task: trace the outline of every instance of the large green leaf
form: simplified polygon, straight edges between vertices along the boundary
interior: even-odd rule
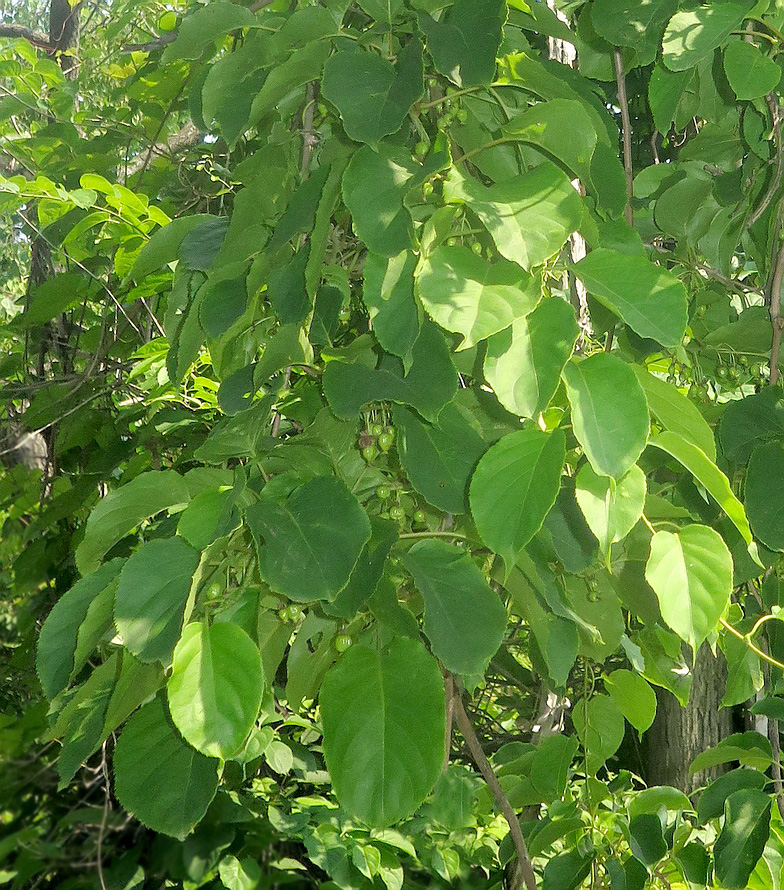
[[[588,525],[597,539],[603,554],[609,554],[610,544],[623,540],[638,522],[643,512],[647,490],[646,475],[636,464],[617,481],[611,477],[597,475],[587,462],[577,472],[575,496]]]
[[[199,554],[180,537],[145,542],[127,561],[121,570],[115,598],[115,623],[121,639],[130,652],[144,662],[159,661],[168,662],[180,634],[193,577],[199,561]]]
[[[763,852],[769,836],[772,800],[769,794],[757,789],[741,789],[729,795],[724,804],[725,821],[714,848],[716,876],[723,887],[733,890],[743,890],[747,885],[748,880]]]
[[[365,260],[364,273],[363,300],[368,311],[376,339],[385,351],[398,356],[403,360],[406,371],[411,367],[413,347],[421,329],[421,311],[414,294],[414,273],[417,261],[416,255],[409,251],[404,251],[396,256],[388,258],[370,252]]]
[[[445,728],[444,683],[437,663],[419,641],[398,637],[384,649],[371,649],[362,645],[353,645],[325,675],[319,698],[324,734],[324,753],[336,796],[347,811],[373,826],[383,828],[401,820],[415,811],[436,783],[443,765]]]
[[[509,328],[489,338],[484,363],[485,379],[494,391],[500,403],[509,411],[522,417],[535,419],[540,412],[544,411],[555,394],[563,368],[573,351],[579,332],[573,308],[565,300],[551,298],[542,300],[530,314],[514,321]]]
[[[83,667],[91,653],[85,650],[77,660],[76,655],[80,632],[96,599],[108,588],[117,576],[123,564],[123,560],[116,559],[102,566],[94,572],[79,581],[57,601],[44,623],[38,638],[36,666],[39,679],[45,696],[51,700],[67,686],[71,677]],[[111,624],[111,603],[109,609],[109,624]]]
[[[770,549],[779,551],[784,550],[784,442],[774,441],[757,447],[751,455],[746,476],[744,499],[749,521],[756,536]]]
[[[766,778],[764,774],[755,769],[739,768],[720,776],[709,784],[707,788],[700,794],[697,811],[699,823],[704,824],[723,815],[725,800],[733,793],[742,789],[748,789],[763,790],[766,785]]]
[[[683,9],[674,15],[667,26],[662,43],[662,48],[664,63],[671,71],[681,71],[695,66],[714,52],[731,32],[739,28],[745,17],[755,5],[755,0],[720,0],[722,1]]]
[[[743,733],[735,733],[723,739],[716,745],[703,751],[695,757],[690,767],[690,773],[695,774],[718,765],[735,762],[752,767],[763,772],[769,768],[772,762],[772,747],[770,741],[760,733],[753,731],[748,731]]]
[[[549,434],[534,427],[508,434],[486,452],[476,468],[470,485],[470,502],[477,529],[484,544],[503,558],[508,575],[525,546],[537,532],[555,502],[560,487],[561,473],[565,458],[565,437],[559,429]]]
[[[469,480],[476,464],[486,447],[481,435],[473,428],[455,404],[451,403],[444,408],[435,424],[427,424],[406,408],[397,407],[392,410],[397,434],[397,449],[401,464],[413,487],[433,506],[448,513],[456,514],[465,513]]]
[[[246,632],[235,623],[225,622],[209,625],[205,622],[195,622],[186,627],[174,651],[171,674],[167,686],[169,710],[173,721],[187,742],[203,754],[226,760],[237,752],[255,723],[262,697],[264,679],[259,649]]]
[[[580,699],[573,710],[573,722],[586,754],[587,767],[590,773],[596,773],[619,748],[623,740],[625,728],[624,717],[612,698],[602,694]]]
[[[413,224],[410,212],[404,205],[404,199],[416,172],[416,165],[407,151],[399,146],[383,143],[374,150],[365,146],[353,156],[344,174],[342,187],[345,204],[351,213],[355,232],[371,251],[384,257],[395,257],[412,247]]]
[[[217,790],[219,761],[204,756],[186,744],[173,725],[160,698],[146,705],[129,720],[118,740],[114,755],[114,791],[121,805],[143,824],[157,832],[183,840],[203,817]]]
[[[727,478],[702,450],[675,432],[666,431],[651,438],[650,444],[668,453],[683,465],[716,501],[736,527],[748,545],[752,545],[752,535],[743,505],[733,493]]]
[[[657,708],[657,702],[656,695],[650,685],[642,676],[625,669],[614,670],[604,680],[605,687],[625,718],[641,733],[647,731],[653,723]]]
[[[516,319],[524,317],[536,307],[541,294],[540,280],[523,272],[517,264],[506,261],[489,263],[464,246],[444,246],[437,249],[421,263],[417,273],[417,293],[426,311],[443,328],[461,335],[463,339],[458,349],[466,349],[510,326]]]
[[[209,214],[196,214],[177,218],[156,231],[142,249],[130,272],[129,277],[139,281],[166,264],[173,262],[178,258],[179,247],[186,235],[206,221],[217,219]]]
[[[340,51],[332,55],[325,64],[321,90],[324,97],[335,105],[340,113],[346,133],[352,139],[359,142],[374,143],[399,129],[414,102],[423,95],[423,70],[422,45],[416,38],[408,42],[399,55],[397,67],[375,53],[364,51]]]
[[[724,455],[735,463],[742,465],[746,463],[755,447],[772,439],[784,439],[784,392],[780,386],[766,386],[758,393],[728,402],[721,418],[718,433]]]
[[[93,510],[88,519],[83,540],[76,550],[75,558],[78,569],[84,575],[97,569],[103,555],[113,546],[142,522],[157,513],[174,506],[187,504],[190,498],[187,486],[182,476],[171,470],[144,473],[120,488],[112,491],[103,498]]]
[[[591,20],[597,33],[609,43],[614,46],[632,47],[638,54],[645,55],[652,51],[655,56],[666,23],[676,10],[678,5],[677,0],[650,0],[642,3],[637,0],[595,0],[591,10]]]
[[[421,13],[419,18],[420,26],[427,39],[428,49],[437,70],[459,86],[464,87],[489,84],[494,78],[496,63],[496,55],[502,40],[502,30],[506,17],[506,5],[504,0],[457,0],[442,21],[436,21],[429,15]]]
[[[645,256],[620,252],[606,248],[596,248],[574,266],[574,271],[583,282],[590,293],[609,309],[614,312],[640,336],[653,339],[665,346],[674,347],[681,344],[687,325],[687,296],[685,287],[671,272],[651,262]]]
[[[205,48],[225,33],[253,25],[256,19],[251,11],[226,0],[214,0],[207,6],[201,7],[185,18],[176,33],[176,40],[166,48],[162,58],[163,65],[182,59],[197,59]]]
[[[719,534],[709,527],[695,524],[685,527],[677,532],[659,531],[653,536],[650,555],[646,569],[646,579],[657,595],[664,620],[696,653],[701,644],[717,627],[732,592],[733,580],[733,563],[728,548]]]
[[[781,80],[782,70],[773,58],[762,53],[759,48],[752,43],[738,40],[728,43],[724,51],[724,67],[729,83],[739,100],[746,101],[761,98],[776,88]]]
[[[501,255],[529,271],[557,253],[573,231],[579,227],[582,217],[582,201],[567,175],[554,164],[547,161],[522,174],[488,187],[452,169],[444,186],[444,195],[447,202],[469,205],[491,234]]]
[[[579,362],[572,360],[565,366],[563,375],[571,408],[574,432],[596,473],[620,480],[638,460],[646,445],[649,431],[649,410],[645,395],[631,367],[616,355],[608,353],[597,353]]]
[[[314,479],[295,489],[285,500],[279,501],[265,496],[246,511],[246,519],[256,541],[261,576],[275,591],[298,601],[332,600],[346,584],[371,533],[370,520],[355,497],[341,480],[324,476]]]
[[[674,432],[701,449],[711,461],[716,461],[716,447],[713,432],[693,402],[673,385],[651,374],[636,364],[633,369],[646,395],[650,411],[664,429]]]
[[[435,324],[426,321],[412,349],[412,364],[407,374],[402,374],[402,366],[398,358],[384,357],[376,370],[358,362],[329,361],[323,377],[324,394],[334,414],[343,420],[355,419],[362,407],[373,401],[391,401],[413,407],[426,419],[435,421],[445,405],[453,399],[458,387],[458,378],[445,339]]]
[[[427,540],[416,543],[403,559],[403,564],[413,575],[415,584],[424,599],[424,631],[430,642],[433,652],[447,669],[455,673],[475,676],[483,674],[489,662],[500,646],[506,627],[506,611],[497,594],[493,592],[468,553],[443,541]]]

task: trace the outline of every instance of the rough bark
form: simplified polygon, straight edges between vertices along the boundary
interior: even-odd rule
[[[682,708],[673,695],[665,690],[657,689],[658,710],[654,724],[646,735],[648,774],[646,778],[649,785],[671,785],[688,793],[720,774],[721,768],[705,771],[693,776],[689,774],[690,763],[700,752],[714,745],[733,732],[731,709],[720,707],[726,680],[726,664],[721,653],[716,659],[707,645],[703,645],[696,659],[690,698],[687,708]]]

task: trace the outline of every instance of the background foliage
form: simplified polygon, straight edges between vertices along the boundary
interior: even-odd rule
[[[14,888],[477,887],[780,888],[784,861],[784,805],[777,720],[784,719],[781,554],[784,550],[784,427],[780,371],[784,146],[779,99],[784,10],[779,0],[527,2],[520,0],[375,0],[46,3],[14,2],[0,21],[0,294],[3,416],[0,477],[2,621],[0,880]],[[689,775],[661,764],[692,759]]]

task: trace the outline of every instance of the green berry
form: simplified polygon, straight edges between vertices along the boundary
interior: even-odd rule
[[[344,323],[348,322],[351,318],[351,314],[350,310],[346,309],[342,309],[339,314],[339,320]]]
[[[458,245],[460,242],[458,238],[453,236],[454,237],[449,237],[446,242],[447,246],[453,247]]]
[[[425,141],[421,141],[416,144],[415,149],[415,153],[417,157],[424,157],[427,153],[429,149],[429,144]]]
[[[471,248],[472,252],[476,255],[481,257],[483,250],[481,243],[477,241],[477,242],[472,243]]]
[[[176,28],[177,22],[177,17],[175,12],[171,11],[166,11],[158,18],[158,30],[162,32],[171,32]]]
[[[220,596],[223,591],[223,587],[219,583],[215,582],[210,587],[207,594],[210,599],[216,598]]]
[[[376,489],[376,494],[379,499],[384,500],[388,499],[391,495],[391,490],[389,486],[385,485],[381,485]]]
[[[364,460],[368,463],[372,463],[377,457],[379,452],[376,446],[371,444],[366,446],[362,448],[361,453]]]
[[[353,641],[350,635],[346,634],[338,634],[334,640],[334,646],[338,653],[343,653],[351,647]]]
[[[433,194],[434,188],[433,183],[427,180],[423,185],[422,189],[424,198],[429,198]]]
[[[717,379],[721,381],[726,381],[729,375],[728,370],[725,366],[719,366],[716,372]]]
[[[422,510],[417,510],[414,514],[413,518],[415,523],[420,524],[424,524],[427,518],[426,513]]]
[[[405,518],[405,511],[402,507],[398,506],[394,506],[389,510],[390,518],[399,522]]]
[[[387,432],[382,432],[378,437],[378,446],[382,452],[387,453],[392,447],[394,440],[394,436]]]
[[[370,435],[376,437],[380,436],[383,432],[383,425],[376,423],[369,426],[369,431]]]
[[[465,109],[460,109],[457,113],[456,117],[460,124],[464,124],[468,121],[468,111]]]

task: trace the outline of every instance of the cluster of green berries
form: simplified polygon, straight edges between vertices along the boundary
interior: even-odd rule
[[[367,430],[360,438],[360,446],[363,459],[368,463],[373,463],[378,456],[379,452],[388,453],[393,446],[395,438],[395,432],[393,427],[389,426],[385,427],[378,423],[374,423],[369,426]]]

